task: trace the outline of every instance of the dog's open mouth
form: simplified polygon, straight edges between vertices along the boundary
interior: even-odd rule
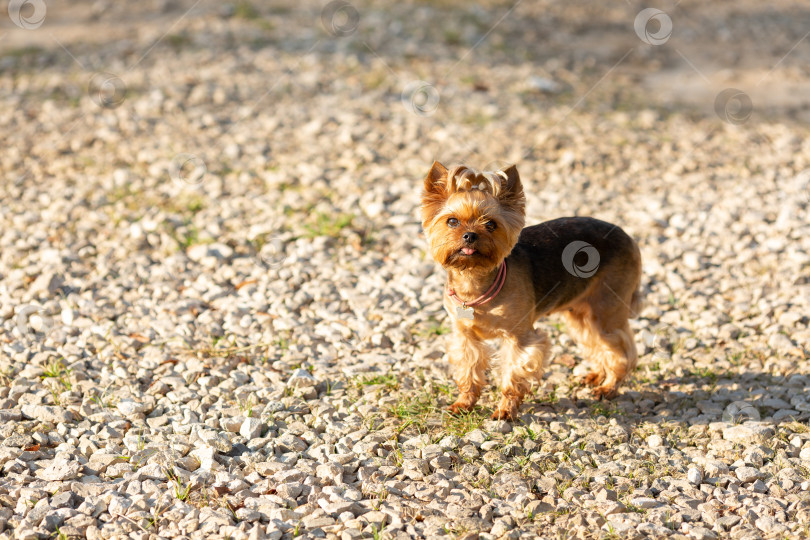
[[[464,247],[460,249],[460,253],[463,255],[469,256],[474,255],[478,251],[474,248],[468,247]]]

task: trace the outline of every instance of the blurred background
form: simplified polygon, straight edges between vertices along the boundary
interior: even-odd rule
[[[570,149],[571,123],[587,133],[599,127],[581,125],[579,115],[614,116],[670,139],[674,145],[689,144],[664,119],[676,114],[699,126],[700,137],[744,123],[804,123],[808,122],[810,10],[804,2],[702,1],[660,2],[465,2],[449,0],[396,2],[281,2],[237,1],[56,2],[12,0],[0,25],[6,142],[16,150],[3,161],[29,168],[49,150],[85,146],[48,126],[64,116],[82,126],[118,107],[117,122],[129,116],[129,129],[151,131],[156,149],[167,146],[200,157],[211,170],[235,169],[233,153],[246,153],[252,174],[287,163],[289,136],[274,137],[275,128],[294,121],[300,138],[319,142],[320,153],[336,159],[347,144],[366,147],[347,166],[397,161],[395,169],[422,170],[433,158],[486,164],[493,160],[555,162]],[[626,166],[613,155],[575,156],[618,171]],[[101,133],[88,146],[120,143],[115,134]],[[42,131],[31,148],[25,148],[22,138],[31,128]],[[214,125],[224,126],[215,143],[205,136]],[[135,150],[129,157],[133,166],[145,161]],[[368,125],[357,125],[350,118],[368,119]],[[419,123],[402,120],[409,115],[419,116]],[[321,139],[323,131],[343,135]],[[92,101],[101,108],[83,110]]]

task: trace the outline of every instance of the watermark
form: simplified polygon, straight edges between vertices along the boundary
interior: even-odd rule
[[[114,74],[101,72],[94,74],[89,83],[88,88],[88,92],[92,101],[101,107],[110,109],[118,107],[125,100],[127,92],[127,88],[123,80]]]
[[[672,19],[664,12],[655,8],[646,8],[639,12],[634,21],[634,29],[638,37],[644,42],[650,45],[657,46],[665,44],[670,39],[673,29]]]
[[[47,312],[44,307],[33,304],[25,304],[17,307],[15,311],[15,326],[20,336],[42,334],[47,334],[54,328],[54,320]]]
[[[8,7],[8,13],[11,20],[15,25],[23,29],[32,30],[39,28],[44,22],[47,10],[44,0],[10,0]]]
[[[358,28],[360,17],[359,13],[355,7],[350,3],[344,0],[333,0],[326,5],[321,12],[321,21],[328,34],[334,37],[345,37],[354,33]]]
[[[652,359],[663,360],[670,360],[680,340],[677,329],[665,323],[661,323],[650,329],[643,329],[641,333],[642,339],[645,345],[652,355]]]
[[[562,262],[564,267],[571,275],[582,278],[588,278],[592,276],[597,272],[600,261],[600,257],[596,248],[587,242],[576,240],[567,245],[562,252]]]
[[[739,125],[745,123],[751,116],[753,109],[753,104],[751,99],[745,92],[731,87],[720,92],[716,97],[714,105],[715,112],[719,118],[725,122],[735,125]]]
[[[736,424],[742,423],[749,420],[758,421],[762,418],[758,410],[750,403],[743,401],[734,401],[726,407],[722,415],[722,420],[729,423]]]
[[[188,153],[178,153],[172,160],[169,167],[169,173],[173,181],[184,185],[197,186],[201,184],[207,172],[207,168],[204,161],[196,155]]]
[[[411,112],[420,116],[429,116],[435,113],[438,107],[440,100],[440,96],[438,91],[432,84],[419,80],[409,82],[405,87],[402,93],[401,98],[403,105]]]
[[[257,238],[257,245],[254,257],[258,265],[268,270],[274,268],[281,266],[285,261],[287,257],[285,241],[279,237],[274,237],[267,239],[263,239],[259,242]]]

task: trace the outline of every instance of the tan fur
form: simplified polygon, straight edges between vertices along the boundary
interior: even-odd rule
[[[637,314],[641,300],[638,288],[641,272],[641,260],[637,244],[616,226],[588,218],[566,218],[523,229],[525,217],[525,198],[517,169],[513,166],[497,172],[481,172],[462,165],[449,170],[436,161],[425,179],[422,200],[422,219],[432,257],[448,271],[448,285],[464,302],[478,298],[494,283],[502,261],[507,260],[507,276],[501,291],[487,303],[475,307],[474,321],[456,317],[457,302],[444,293],[444,305],[453,320],[453,334],[449,340],[448,353],[459,390],[459,397],[450,407],[450,411],[470,410],[476,403],[486,382],[486,374],[490,364],[490,353],[485,340],[501,339],[497,357],[498,382],[503,396],[492,417],[515,419],[521,403],[533,384],[541,380],[549,359],[550,343],[545,333],[533,327],[538,319],[556,312],[564,314],[572,335],[595,365],[595,370],[585,378],[596,396],[609,398],[616,394],[618,386],[636,366],[637,354],[627,318]],[[573,272],[562,263],[566,246],[574,242],[586,242],[601,259],[593,275]],[[465,240],[465,233],[474,233],[474,241]],[[471,255],[463,253],[461,248],[476,249]],[[579,264],[572,257],[568,265]]]

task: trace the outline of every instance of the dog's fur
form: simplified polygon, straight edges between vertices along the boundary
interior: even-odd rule
[[[503,395],[492,418],[514,419],[533,382],[539,382],[548,363],[550,344],[546,334],[533,328],[536,320],[552,313],[563,313],[571,335],[585,350],[595,369],[584,378],[597,397],[610,398],[637,363],[637,353],[628,320],[640,309],[639,283],[641,274],[641,258],[637,243],[618,227],[593,218],[565,217],[525,228],[525,194],[515,165],[501,171],[482,172],[462,166],[449,170],[436,161],[424,181],[421,214],[432,257],[447,270],[447,284],[462,301],[470,301],[484,294],[492,285],[502,262],[507,261],[507,277],[500,292],[488,302],[474,308],[474,321],[455,316],[458,303],[445,292],[444,305],[453,320],[453,333],[449,342],[448,352],[460,393],[450,411],[471,410],[480,397],[491,357],[484,340],[500,338],[498,382]]]

